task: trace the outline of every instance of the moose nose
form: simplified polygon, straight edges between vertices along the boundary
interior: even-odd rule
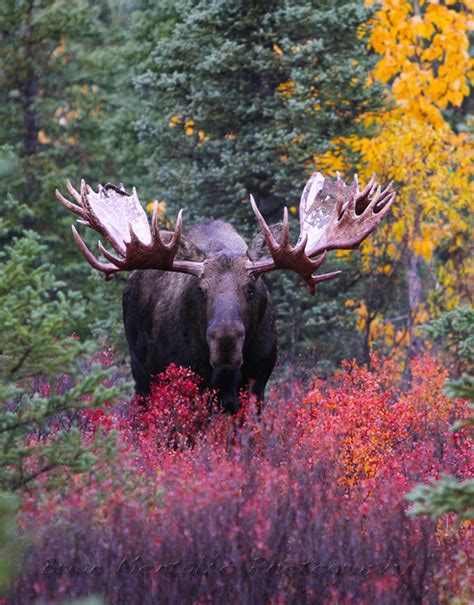
[[[237,369],[242,365],[243,357],[242,351],[245,335],[245,331],[243,325],[239,323],[221,323],[210,326],[207,331],[207,337],[210,353],[210,362],[212,367],[219,368]]]

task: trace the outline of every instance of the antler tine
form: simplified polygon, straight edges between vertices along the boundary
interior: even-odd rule
[[[289,222],[288,209],[285,205],[284,209],[283,218],[283,233],[282,244],[281,244],[283,248],[287,248],[290,244]]]
[[[337,191],[336,206],[335,211],[339,219],[343,213],[344,207],[344,196],[343,189],[344,185],[339,171],[337,171],[336,174]]]
[[[299,254],[303,253],[306,247],[306,245],[308,241],[308,234],[304,233],[295,246],[294,251],[295,249],[295,254]]]
[[[343,271],[332,271],[329,273],[321,273],[321,275],[312,275],[311,283],[308,283],[309,293],[314,296],[316,289],[316,285],[323,281],[327,281],[329,279],[333,279],[339,276]]]
[[[374,206],[374,202],[376,203],[380,198],[382,192],[382,188],[381,185],[378,185],[374,193],[372,198],[371,198],[369,206],[370,205]]]
[[[60,203],[73,213],[79,216],[84,219],[86,218],[86,214],[83,208],[71,202],[60,193],[58,189],[56,189],[55,192],[56,197]]]
[[[105,258],[113,263],[116,267],[120,268],[124,263],[123,259],[120,258],[116,256],[111,253],[105,248],[100,240],[98,242],[98,247],[100,251]]]
[[[94,268],[105,273],[108,280],[111,274],[117,272],[118,268],[111,264],[107,264],[103,263],[96,258],[89,249],[83,241],[75,227],[72,224],[71,229],[72,227],[73,236],[78,246],[88,262]]]
[[[81,179],[81,189],[80,187],[81,200],[85,200],[88,204],[89,203],[88,196],[92,191],[91,187],[86,183],[84,179]]]
[[[367,188],[369,195],[371,195],[375,189],[377,185],[376,180],[376,173],[374,172],[365,189],[364,188],[364,192]]]
[[[180,209],[177,217],[175,230],[170,243],[168,246],[171,250],[176,250],[179,246],[181,240],[183,228],[183,209]]]
[[[330,272],[324,274],[316,275],[314,277],[315,283],[319,283],[323,281],[328,281],[326,280],[332,279],[340,275],[342,273],[341,269],[336,271]]]
[[[126,249],[127,248],[143,248],[144,246],[143,242],[141,241],[135,232],[132,224],[130,223],[128,227],[130,238],[130,242],[125,242]]]
[[[152,239],[157,239],[161,240],[161,237],[159,232],[158,217],[158,203],[156,202],[154,206],[152,217],[151,224]]]
[[[377,186],[376,179],[376,175],[374,172],[371,178],[364,189],[356,195],[357,199],[356,201],[364,199],[367,197],[371,197],[375,191],[378,185]]]
[[[81,179],[80,190],[80,202],[82,206],[86,212],[89,218],[89,214],[93,217],[92,221],[94,225],[100,223],[95,217],[95,215],[91,207],[91,204],[88,198],[88,194],[90,193],[90,187],[86,184],[84,179]]]
[[[360,189],[358,175],[356,172],[354,175],[353,181],[353,185],[356,193],[356,196],[360,191]]]
[[[273,235],[264,218],[257,206],[254,198],[252,194],[250,194],[250,199],[252,208],[254,212],[262,230],[267,245],[270,249],[274,249],[279,247],[278,243]]]
[[[82,204],[81,196],[79,192],[74,188],[70,180],[68,178],[66,181],[66,186],[69,192],[73,197],[79,204]]]

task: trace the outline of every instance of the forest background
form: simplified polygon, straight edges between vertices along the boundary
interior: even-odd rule
[[[333,252],[329,269],[343,268],[343,277],[320,287],[312,299],[295,277],[278,275],[270,279],[277,310],[281,350],[293,358],[298,354],[321,372],[332,371],[343,358],[352,357],[367,363],[372,346],[384,351],[398,348],[405,360],[427,342],[420,327],[431,321],[430,341],[448,342],[447,321],[451,328],[462,320],[464,306],[472,301],[469,286],[469,207],[472,197],[472,141],[468,138],[473,104],[468,94],[473,62],[469,54],[470,2],[298,2],[294,3],[220,2],[212,5],[182,2],[73,2],[2,2],[0,121],[0,158],[3,246],[25,233],[42,245],[33,262],[48,265],[48,274],[65,283],[60,290],[67,297],[81,297],[83,319],[74,318],[64,329],[75,332],[84,340],[101,336],[125,354],[121,323],[120,294],[125,276],[105,286],[78,254],[70,233],[70,217],[55,201],[54,188],[64,189],[65,180],[135,185],[149,212],[158,203],[163,224],[171,223],[180,207],[185,207],[187,224],[204,217],[227,219],[250,239],[258,230],[248,202],[251,192],[268,220],[279,221],[285,204],[296,217],[300,194],[309,173],[317,169],[334,178],[337,169],[348,181],[356,171],[365,183],[374,171],[383,184],[393,179],[398,195],[392,216],[358,252]]]
[[[268,278],[277,313],[281,361],[277,377],[327,378],[348,358],[370,367],[374,354],[391,357],[409,382],[413,359],[426,352],[438,353],[451,378],[459,378],[474,362],[471,242],[474,103],[469,93],[474,74],[469,41],[473,27],[473,0],[284,1],[99,0],[2,0],[0,10],[0,396],[6,407],[0,429],[2,488],[18,493],[58,467],[81,473],[93,467],[94,455],[103,457],[111,434],[85,446],[73,421],[53,438],[31,444],[31,430],[43,429],[52,418],[132,395],[121,315],[121,293],[126,275],[106,283],[85,263],[70,234],[71,218],[55,198],[54,189],[64,190],[66,180],[135,185],[149,216],[157,204],[162,225],[171,227],[178,208],[185,207],[185,227],[202,218],[227,219],[250,241],[258,229],[248,201],[252,193],[268,221],[280,221],[285,204],[293,217],[292,228],[296,238],[299,195],[309,175],[316,169],[333,178],[339,170],[347,183],[356,172],[364,185],[374,171],[382,185],[393,179],[398,195],[390,216],[359,250],[330,253],[326,270],[343,269],[341,278],[322,284],[312,298],[298,277],[282,273]],[[104,362],[104,350],[113,352],[113,364]],[[94,250],[94,235],[84,234]]]

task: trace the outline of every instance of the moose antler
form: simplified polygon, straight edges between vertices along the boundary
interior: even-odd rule
[[[80,194],[67,180],[67,189],[79,206],[71,202],[56,189],[57,199],[68,209],[80,217],[79,222],[97,231],[110,243],[119,256],[116,256],[107,250],[99,240],[98,244],[99,250],[110,263],[105,263],[97,259],[85,244],[74,226],[72,226],[73,236],[86,259],[94,268],[103,272],[106,279],[110,279],[111,275],[121,270],[156,269],[179,272],[200,276],[204,270],[204,262],[175,260],[181,242],[183,225],[181,209],[178,215],[175,230],[168,242],[164,242],[159,230],[157,208],[154,209],[151,225],[151,230],[146,214],[139,201],[135,187],[129,195],[122,186],[118,187],[109,184],[104,187],[100,186],[97,194],[82,180]]]
[[[267,261],[249,261],[248,269],[251,273],[256,274],[277,269],[290,269],[300,274],[307,283],[312,295],[316,284],[340,275],[340,271],[317,275],[313,274],[323,263],[328,250],[355,248],[373,231],[388,212],[395,198],[395,193],[391,189],[392,182],[383,190],[375,183],[375,174],[365,188],[360,192],[357,175],[351,186],[345,185],[338,172],[336,181],[326,178],[317,171],[311,177],[304,188],[300,203],[300,233],[297,244],[293,247],[290,242],[287,207],[284,211],[282,243],[277,241],[251,196],[251,205],[259,223],[272,258]]]

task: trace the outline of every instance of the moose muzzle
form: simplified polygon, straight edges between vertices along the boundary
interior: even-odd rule
[[[206,336],[210,352],[210,363],[213,368],[232,369],[236,369],[240,368],[243,362],[243,348],[245,337],[245,330],[243,324],[239,322],[218,322],[220,323],[211,324],[207,330]]]

